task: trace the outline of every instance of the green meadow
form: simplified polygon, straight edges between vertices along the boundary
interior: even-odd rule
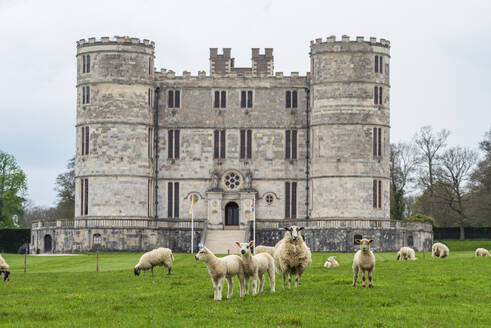
[[[233,299],[226,300],[226,283],[223,290],[224,300],[214,302],[212,284],[204,263],[195,261],[194,254],[176,254],[172,274],[168,276],[165,268],[156,268],[154,278],[149,271],[145,276],[135,277],[132,271],[141,254],[129,253],[100,253],[100,272],[96,272],[96,254],[84,254],[80,256],[47,257],[27,256],[27,273],[23,272],[23,255],[2,254],[11,267],[11,280],[6,283],[0,282],[0,327],[389,327],[491,327],[491,258],[474,258],[474,250],[478,247],[491,248],[491,241],[448,242],[451,251],[449,259],[432,259],[430,253],[417,253],[417,261],[397,262],[395,253],[376,253],[377,263],[374,276],[375,289],[362,288],[360,284],[355,288],[351,287],[353,254],[339,253],[314,253],[312,266],[307,270],[298,289],[283,289],[281,277],[277,274],[276,293],[269,293],[269,280],[265,285],[265,292],[259,295],[239,298],[238,282],[235,278]],[[336,255],[340,264],[339,268],[327,269],[322,266],[329,255]]]

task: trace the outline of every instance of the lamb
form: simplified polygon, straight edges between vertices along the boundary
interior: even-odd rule
[[[336,256],[332,256],[328,258],[324,265],[324,267],[329,268],[339,267],[339,264],[336,259]]]
[[[432,249],[432,255],[433,259],[435,257],[444,258],[448,256],[449,256],[449,248],[445,245],[441,243],[437,242],[438,243],[433,244]]]
[[[168,248],[163,248],[161,247],[148,252],[143,254],[140,259],[138,263],[134,266],[134,272],[135,276],[139,276],[141,270],[143,270],[145,274],[147,270],[151,270],[153,277],[154,273],[153,268],[156,266],[165,266],[168,270],[168,275],[171,275],[172,264],[174,260],[174,257],[171,250]]]
[[[260,253],[253,256],[251,252],[251,249],[254,243],[252,240],[248,243],[244,243],[236,242],[236,244],[240,249],[243,266],[245,282],[246,294],[249,292],[249,278],[252,277],[252,295],[256,295],[257,285],[257,279],[260,282],[259,293],[263,292],[264,284],[264,274],[268,272],[270,283],[270,289],[273,294],[275,291],[275,266],[273,257],[268,253]]]
[[[484,248],[477,248],[475,252],[475,256],[477,257],[478,256],[482,256],[489,257],[490,255],[488,250]]]
[[[260,246],[255,247],[255,254],[263,253],[267,253],[273,256],[274,252],[274,247],[270,246],[258,245]]]
[[[286,277],[288,274],[288,288],[291,288],[291,276],[295,275],[295,287],[298,287],[300,278],[312,262],[310,249],[306,245],[300,232],[305,228],[292,225],[292,226],[283,228],[287,231],[285,234],[283,239],[276,244],[274,254],[275,265],[277,272],[283,275],[283,288],[285,288],[285,283]]]
[[[416,260],[415,252],[412,248],[408,247],[402,247],[397,254],[397,260],[401,261],[406,260]]]
[[[3,279],[5,282],[9,281],[10,272],[9,270],[9,266],[0,254],[0,273],[3,278]]]
[[[222,289],[225,278],[228,284],[228,290],[227,299],[231,299],[233,292],[233,277],[238,276],[240,288],[240,297],[243,297],[245,293],[244,284],[244,272],[242,259],[236,255],[229,255],[222,258],[217,258],[207,247],[202,247],[195,257],[195,259],[206,263],[214,288],[214,300],[222,300]]]
[[[356,242],[360,244],[360,249],[355,253],[352,268],[354,273],[352,286],[355,288],[358,277],[359,270],[362,272],[362,278],[363,282],[362,287],[365,288],[365,271],[368,271],[369,288],[373,288],[373,274],[376,262],[375,257],[373,253],[370,249],[370,245],[374,240],[363,239],[361,240],[357,239]]]

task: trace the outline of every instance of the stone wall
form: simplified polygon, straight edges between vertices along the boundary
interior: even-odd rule
[[[370,239],[374,239],[372,249],[377,252],[393,252],[397,251],[404,246],[411,246],[417,251],[430,251],[433,241],[433,234],[431,224],[416,222],[385,220],[364,220],[360,221],[346,220],[308,220],[284,221],[280,223],[271,221],[261,220],[256,222],[256,245],[262,245],[273,246],[284,237],[285,231],[283,227],[293,224],[306,227],[302,234],[312,251],[347,252],[353,252],[359,249],[359,246],[354,243],[355,236]],[[252,240],[252,222],[249,222],[249,239]]]

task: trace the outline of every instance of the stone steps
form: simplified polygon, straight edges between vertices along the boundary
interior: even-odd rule
[[[208,230],[206,237],[205,246],[209,249],[215,254],[239,254],[239,248],[235,244],[236,241],[240,242],[244,242],[245,232],[244,230]]]

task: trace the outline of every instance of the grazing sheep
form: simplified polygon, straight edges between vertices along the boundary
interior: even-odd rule
[[[363,239],[361,240],[357,239],[356,242],[360,244],[360,249],[355,253],[352,268],[354,273],[352,286],[355,288],[358,277],[359,270],[362,274],[363,288],[365,288],[365,271],[368,271],[369,288],[373,288],[373,273],[375,266],[375,257],[373,253],[370,249],[370,245],[374,240]]]
[[[446,245],[436,242],[438,243],[433,244],[432,249],[432,255],[433,259],[435,257],[444,258],[448,256],[449,256],[449,249]]]
[[[275,292],[275,266],[273,257],[268,253],[260,253],[253,256],[251,252],[251,248],[255,242],[251,241],[248,243],[244,243],[236,242],[236,244],[240,249],[241,256],[243,264],[245,282],[246,294],[249,294],[249,278],[252,277],[252,295],[256,295],[257,283],[258,279],[260,283],[259,288],[259,293],[263,292],[265,278],[263,277],[267,272],[269,276],[271,292]]]
[[[401,261],[408,260],[416,260],[415,252],[412,248],[408,247],[402,247],[397,254],[397,260]]]
[[[142,255],[138,263],[134,268],[134,272],[135,276],[138,276],[142,270],[146,273],[146,271],[150,269],[152,273],[152,277],[155,274],[153,270],[154,266],[165,266],[168,270],[168,274],[171,274],[172,265],[174,258],[171,250],[167,248],[157,248]]]
[[[324,267],[329,268],[339,267],[339,264],[336,259],[336,256],[332,256],[328,258],[324,265]]]
[[[270,246],[258,245],[260,246],[255,247],[255,254],[263,253],[267,253],[273,256],[274,252],[274,247]]]
[[[288,274],[288,287],[291,288],[291,276],[295,275],[295,287],[298,287],[300,278],[307,268],[312,262],[310,249],[306,245],[300,232],[304,228],[293,225],[285,228],[286,232],[283,239],[276,244],[274,254],[275,265],[277,272],[283,275],[283,288],[285,288],[285,283],[286,277]]]
[[[238,276],[240,288],[240,297],[243,297],[245,293],[244,282],[244,274],[242,260],[238,255],[229,255],[222,258],[217,258],[210,250],[203,246],[194,258],[206,263],[214,288],[214,300],[222,300],[222,289],[225,278],[228,284],[228,291],[227,298],[230,299],[233,293],[233,277]]]
[[[482,256],[489,257],[490,255],[487,249],[483,248],[477,248],[475,252],[475,256],[477,257],[478,256]]]
[[[0,274],[2,275],[4,282],[9,281],[10,272],[9,270],[9,266],[0,254]]]

